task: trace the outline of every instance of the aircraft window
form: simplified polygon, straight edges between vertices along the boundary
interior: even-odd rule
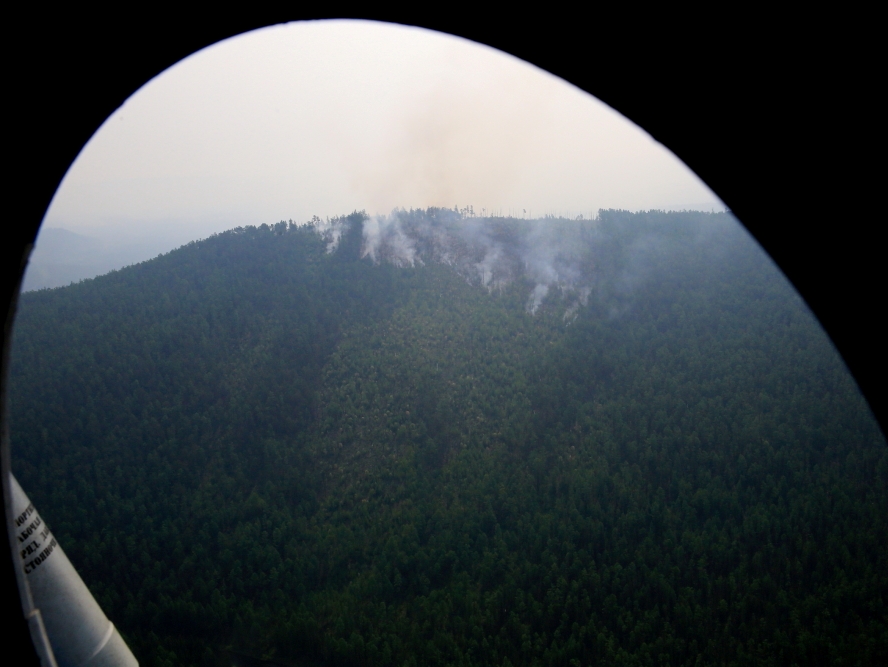
[[[102,648],[124,638],[142,664],[560,664],[739,661],[766,654],[789,664],[817,654],[867,663],[879,652],[877,593],[884,588],[888,466],[884,438],[841,360],[797,293],[714,194],[669,151],[599,101],[540,70],[484,46],[414,28],[353,20],[283,25],[242,35],[196,53],[150,82],[108,119],[71,166],[47,215],[23,286],[12,354],[10,405],[13,466],[20,488],[24,559],[40,573],[60,543],[108,618],[96,617]],[[54,532],[36,525],[29,496]]]

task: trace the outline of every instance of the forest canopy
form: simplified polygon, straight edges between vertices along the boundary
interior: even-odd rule
[[[467,210],[427,209],[234,229],[105,276],[21,295],[12,354],[10,409],[14,473],[142,665],[229,665],[233,654],[294,665],[767,665],[863,665],[888,663],[888,451],[885,440],[835,349],[793,288],[729,213],[601,211],[595,220],[475,218]]]

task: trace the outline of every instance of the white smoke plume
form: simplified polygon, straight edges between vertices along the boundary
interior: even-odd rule
[[[527,311],[531,314],[535,314],[540,305],[549,292],[549,286],[544,284],[537,284],[532,291],[526,307]]]
[[[738,227],[736,220],[726,213],[666,213],[659,211],[634,214],[624,211],[600,211],[596,218],[571,220],[564,218],[527,219],[475,217],[473,208],[394,209],[388,216],[364,217],[360,256],[376,263],[388,263],[405,268],[435,262],[450,266],[471,284],[481,286],[494,293],[518,282],[528,285],[526,311],[534,315],[555,292],[566,309],[563,320],[569,324],[595,293],[598,303],[606,304],[612,317],[620,317],[631,309],[631,298],[637,287],[651,279],[669,257],[676,257],[676,244],[715,256],[721,244],[717,230]],[[323,221],[315,217],[311,222],[327,242],[328,252],[334,252],[355,215]]]
[[[308,223],[314,227],[327,243],[327,253],[331,253],[335,251],[338,246],[343,233],[347,228],[348,222],[345,217],[328,218],[324,220],[314,215]]]
[[[561,219],[527,220],[511,218],[493,218],[473,217],[471,208],[461,209],[394,210],[390,215],[370,218],[364,221],[362,255],[376,263],[385,262],[400,266],[413,266],[427,262],[443,263],[452,267],[471,283],[480,285],[491,291],[500,290],[522,278],[535,284],[528,298],[527,311],[535,314],[553,286],[559,288],[562,294],[576,295],[575,312],[581,302],[585,303],[593,288],[588,275],[584,276],[583,266],[588,244],[584,247],[580,238],[594,234],[595,221],[572,221]],[[329,233],[332,240],[337,228],[331,225]]]

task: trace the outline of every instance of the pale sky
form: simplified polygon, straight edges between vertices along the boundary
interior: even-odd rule
[[[682,162],[642,130],[593,97],[558,78],[502,52],[458,38],[421,29],[364,21],[315,21],[279,25],[228,39],[190,56],[147,83],[103,124],[71,166],[46,215],[44,227],[65,229],[97,238],[153,234],[175,245],[240,225],[333,216],[364,209],[371,214],[389,213],[394,207],[474,206],[476,213],[590,215],[600,208],[651,209],[724,209],[723,204]]]

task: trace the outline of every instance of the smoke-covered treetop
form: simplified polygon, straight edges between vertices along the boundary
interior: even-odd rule
[[[324,221],[314,217],[311,222],[326,240],[328,250],[402,267],[436,263],[450,266],[473,285],[479,285],[496,292],[519,281],[531,283],[526,309],[534,314],[552,288],[568,301],[564,317],[570,319],[595,290],[612,298],[628,295],[662,258],[672,254],[676,243],[687,244],[703,254],[725,252],[713,238],[716,233],[722,241],[726,230],[739,224],[729,214],[683,213],[669,215],[659,211],[636,214],[615,210],[601,210],[594,220],[555,218],[532,219],[475,217],[472,208],[395,210],[387,216],[370,217],[361,212]],[[343,238],[348,238],[347,247],[339,248]]]

